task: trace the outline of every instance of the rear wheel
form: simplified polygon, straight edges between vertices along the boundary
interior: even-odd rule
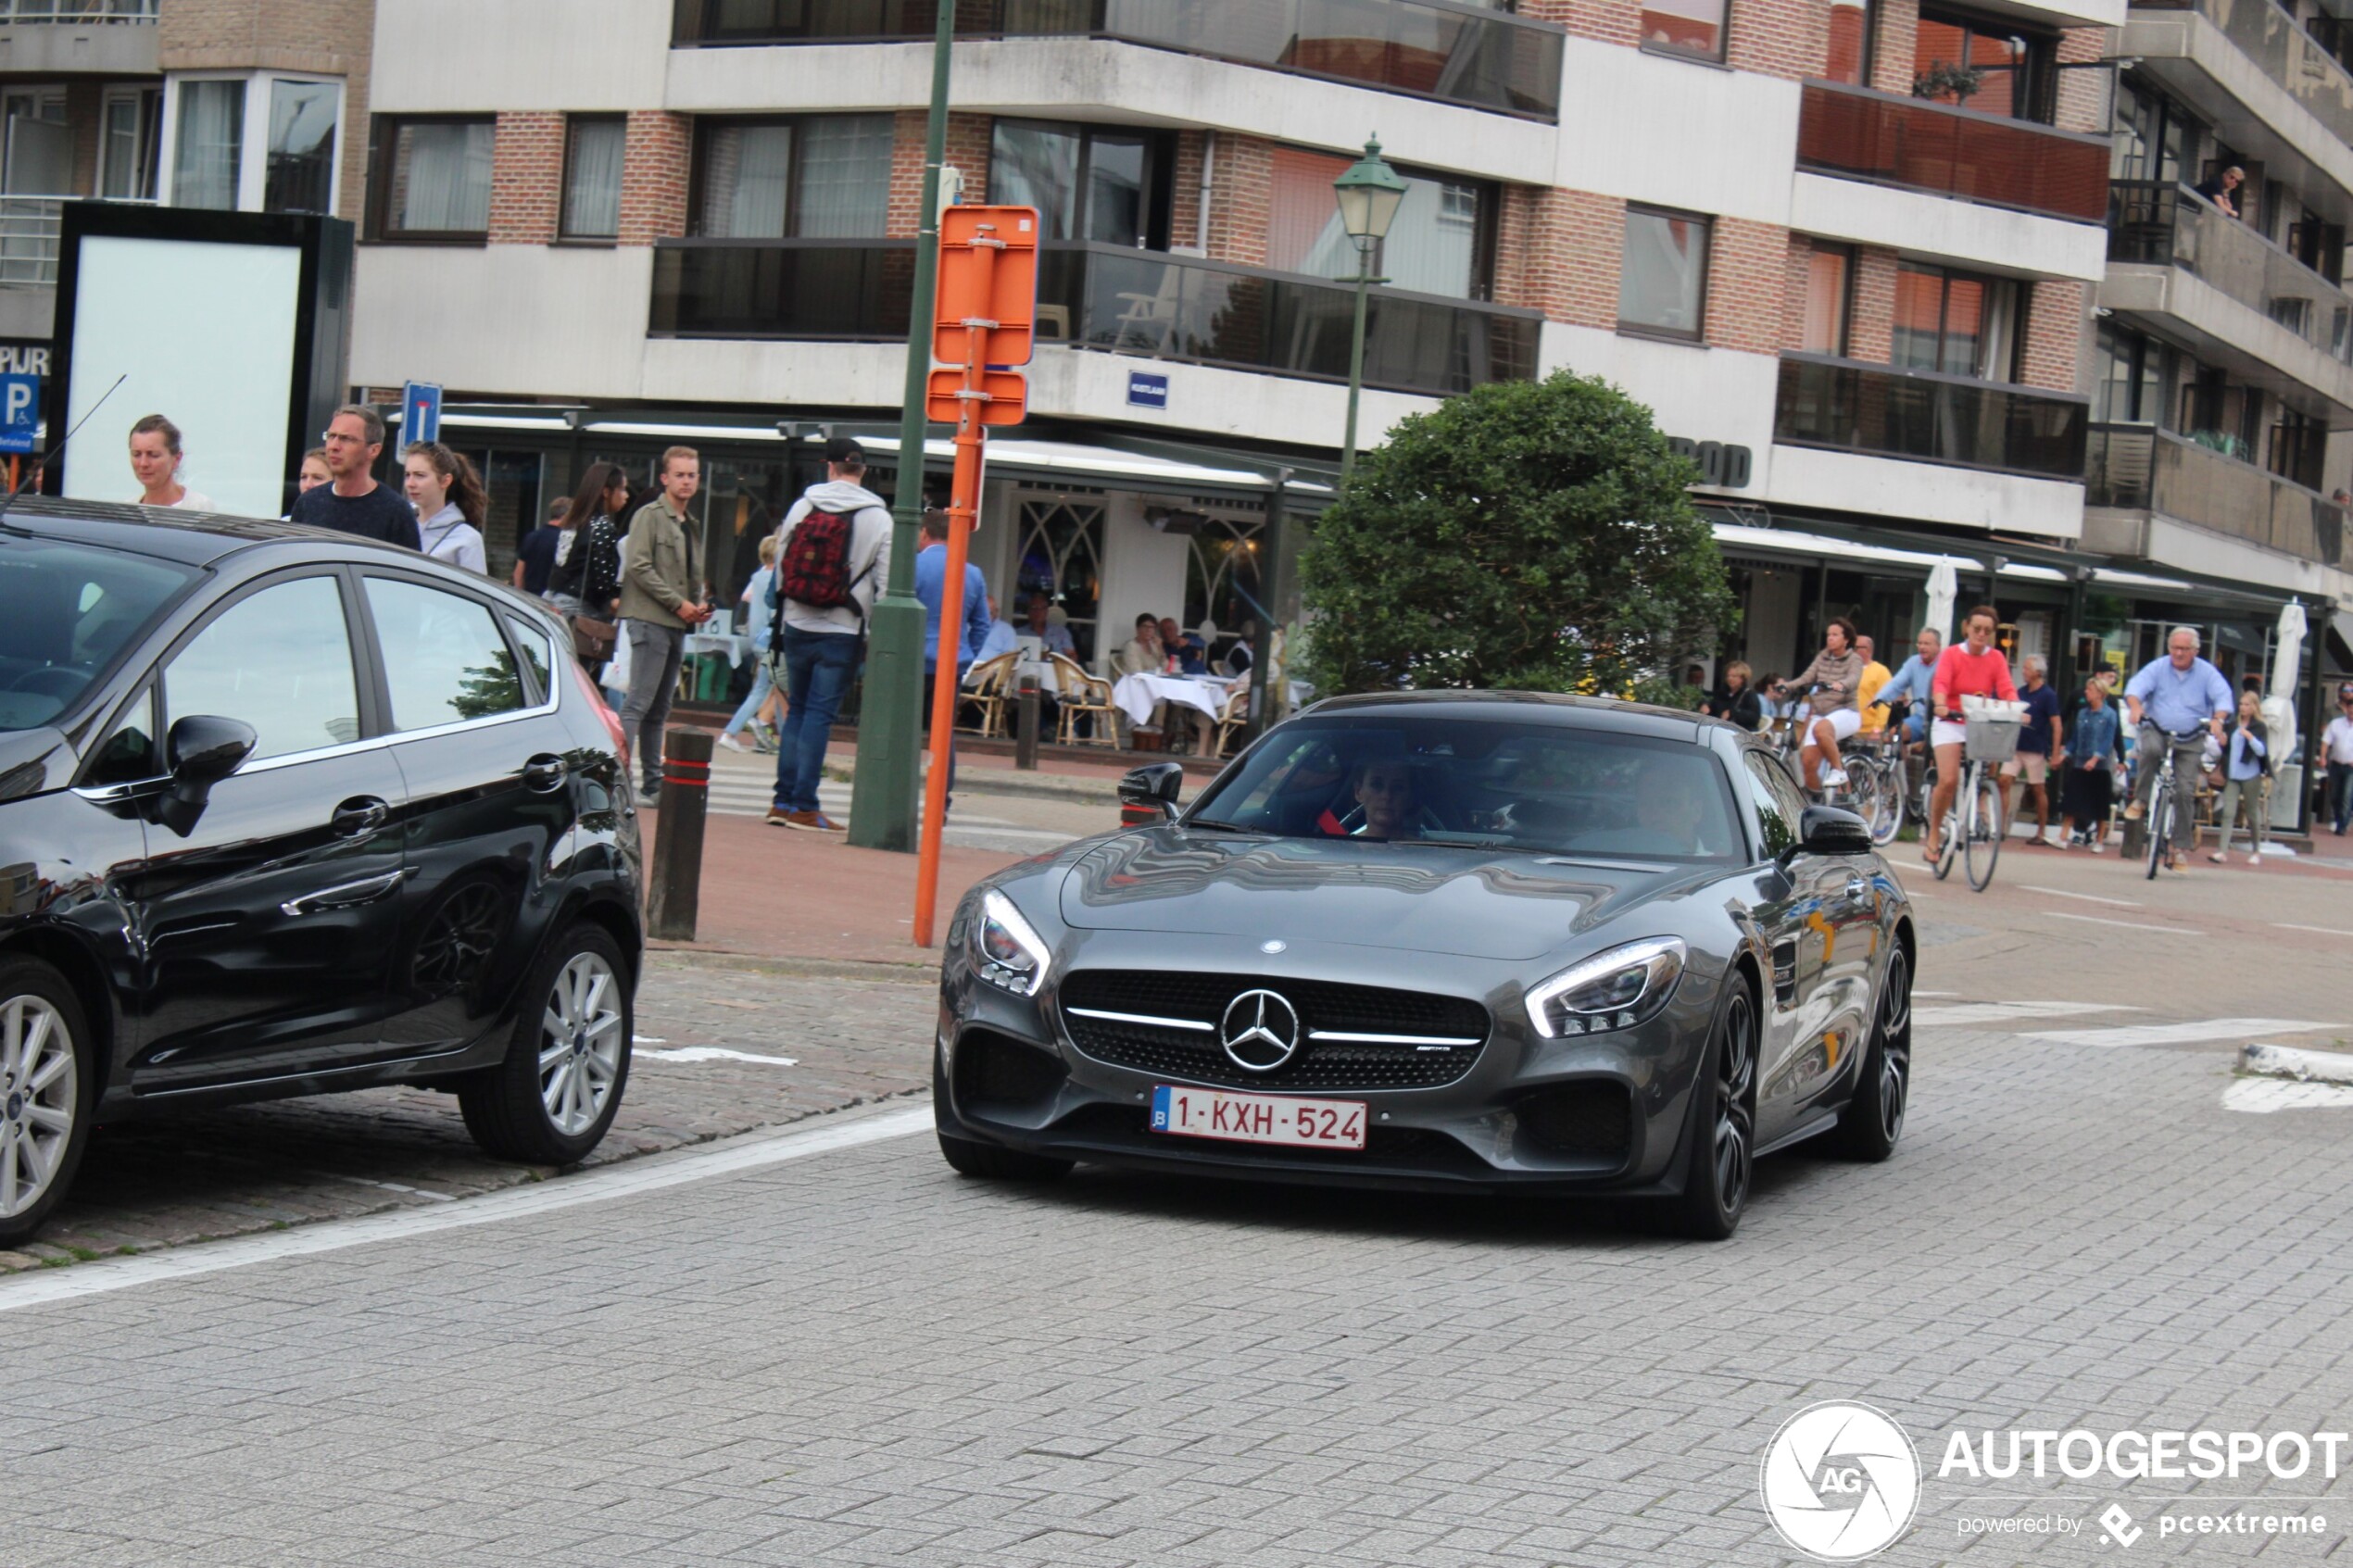
[[[1877,800],[1874,811],[1867,817],[1874,845],[1881,847],[1894,841],[1900,833],[1906,816],[1906,796],[1901,764],[1899,760],[1876,766]]]
[[[1849,1158],[1874,1162],[1888,1159],[1899,1140],[1908,1102],[1911,1000],[1910,962],[1900,942],[1892,948],[1856,1093],[1842,1114],[1832,1135],[1833,1148]]]
[[[36,1236],[69,1188],[86,1146],[94,1078],[83,1055],[90,1034],[72,988],[55,969],[35,960],[17,960],[0,963],[0,1248],[13,1247]]]
[[[497,1158],[539,1164],[569,1165],[585,1158],[598,1145],[621,1106],[630,1061],[634,1011],[623,960],[610,935],[584,922],[568,929],[542,962],[523,994],[532,999],[515,1027],[506,1058],[498,1065],[469,1075],[457,1085],[467,1129],[484,1150]]]
[[[1655,1216],[1665,1232],[1696,1239],[1719,1240],[1731,1236],[1745,1209],[1753,1180],[1755,1139],[1754,1098],[1758,1040],[1756,1004],[1747,980],[1736,975],[1698,1087],[1703,1102],[1687,1141],[1682,1161],[1682,1191]]]
[[[1969,798],[1965,810],[1964,852],[1969,881],[1973,890],[1982,891],[1992,880],[2005,834],[2002,784],[1998,773],[1990,766],[1981,765],[1973,769],[1969,784]]]

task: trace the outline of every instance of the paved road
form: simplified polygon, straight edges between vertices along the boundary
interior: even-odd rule
[[[1557,1207],[1276,1192],[1088,1173],[1045,1191],[959,1181],[889,1105],[495,1194],[0,1280],[11,1371],[0,1414],[17,1437],[0,1521],[0,1562],[19,1562],[1530,1563],[1791,1562],[1756,1500],[1757,1461],[1781,1421],[1819,1399],[1869,1399],[1921,1441],[1931,1468],[1913,1531],[1880,1562],[2015,1563],[2196,1560],[2352,1562],[2353,1479],[2189,1484],[1939,1479],[1934,1466],[1954,1430],[2174,1428],[2345,1430],[2353,1412],[2352,1104],[2288,1109],[2230,1073],[2230,1046],[2250,1035],[2323,1044],[2353,1035],[2353,880],[2307,867],[2146,884],[2108,860],[2020,851],[1988,895],[1927,884],[1918,1096],[1904,1150],[1874,1169],[1799,1155],[1768,1162],[1742,1235],[1723,1247],[1660,1244]],[[2184,1511],[2309,1512],[2330,1520],[2320,1537],[2160,1537],[2159,1518]],[[902,1039],[835,1041],[841,1070],[921,1067],[920,1022]],[[791,978],[768,975],[777,1044],[820,1034]],[[1964,1521],[2070,1518],[2078,1539],[1961,1533]],[[2101,1546],[2093,1515],[2116,1501],[2136,1516],[2134,1547]],[[922,986],[874,987],[918,1017]]]

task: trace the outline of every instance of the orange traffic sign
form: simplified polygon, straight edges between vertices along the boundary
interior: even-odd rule
[[[957,367],[966,363],[972,321],[988,321],[985,364],[995,366],[1023,366],[1032,358],[1037,290],[1038,245],[1042,224],[1037,208],[1026,207],[957,206],[946,209],[941,219],[933,351],[937,362]]]
[[[1018,425],[1026,419],[1026,380],[1018,371],[988,370],[982,372],[978,391],[988,397],[981,405],[979,423],[986,428]],[[926,416],[932,422],[959,424],[968,372],[963,368],[932,370],[927,387]]]

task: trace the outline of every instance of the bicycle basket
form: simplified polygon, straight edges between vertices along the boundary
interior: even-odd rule
[[[2016,754],[2023,724],[2016,720],[1970,717],[1966,721],[1966,761],[1999,763],[2010,760]]]

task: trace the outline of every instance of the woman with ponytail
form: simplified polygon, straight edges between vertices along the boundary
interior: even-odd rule
[[[417,442],[406,447],[404,490],[418,517],[422,548],[430,557],[486,575],[488,570],[482,529],[486,516],[486,495],[479,475],[466,457],[437,442]]]

